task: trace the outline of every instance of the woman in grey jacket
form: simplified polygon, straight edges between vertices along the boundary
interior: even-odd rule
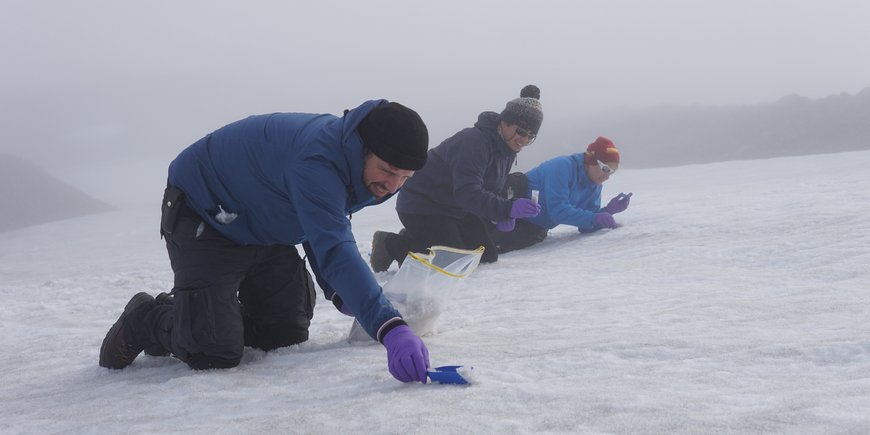
[[[488,234],[488,229],[496,221],[503,230],[518,217],[534,217],[539,211],[537,204],[525,198],[509,200],[499,195],[504,186],[509,172],[517,153],[534,141],[543,119],[539,88],[529,85],[522,89],[520,97],[509,101],[501,114],[488,111],[480,114],[474,126],[462,130],[429,151],[426,166],[407,181],[398,196],[396,208],[404,229],[398,234],[378,230],[374,235],[370,262],[375,272],[386,271],[394,260],[401,262],[408,252],[426,252],[429,247],[439,245],[468,249],[485,246],[482,262],[496,262],[498,253]]]

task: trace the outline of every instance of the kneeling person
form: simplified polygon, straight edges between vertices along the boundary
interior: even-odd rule
[[[527,172],[524,177],[520,174],[519,181],[526,181],[527,186],[514,182],[512,186],[518,196],[530,197],[529,191],[538,190],[541,211],[537,216],[525,219],[519,219],[505,231],[492,231],[492,239],[502,253],[524,248],[543,241],[547,236],[547,231],[561,224],[576,226],[580,232],[592,232],[600,229],[617,227],[613,215],[627,209],[632,193],[616,195],[604,208],[600,207],[602,186],[618,169],[620,160],[619,152],[611,140],[605,137],[598,137],[584,152],[554,158]]]
[[[370,100],[340,117],[327,114],[279,113],[249,117],[216,130],[182,151],[169,167],[161,225],[175,279],[171,295],[160,295],[157,300],[145,293],[135,295],[105,337],[100,354],[100,366],[117,369],[127,367],[144,350],[151,355],[174,355],[195,369],[226,368],[239,365],[245,346],[268,350],[306,341],[315,303],[314,285],[295,246],[302,245],[324,295],[343,313],[355,316],[367,333],[387,347],[389,372],[400,381],[425,381],[429,354],[421,339],[413,333],[385,295],[357,249],[348,215],[365,207],[385,202],[427,161],[428,131],[417,113],[403,105],[383,100]]]

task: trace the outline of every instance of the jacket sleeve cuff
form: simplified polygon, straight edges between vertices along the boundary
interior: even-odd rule
[[[395,317],[385,322],[378,330],[377,335],[377,341],[383,345],[383,339],[389,331],[399,326],[408,324],[400,317]]]

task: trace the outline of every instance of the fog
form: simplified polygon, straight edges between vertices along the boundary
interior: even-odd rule
[[[814,99],[841,93],[857,93],[870,85],[870,3],[859,1],[658,1],[423,1],[309,2],[255,1],[154,1],[138,4],[105,0],[4,2],[0,16],[0,99],[0,152],[26,158],[102,197],[147,173],[147,185],[165,176],[165,165],[183,148],[214,128],[251,114],[284,111],[339,113],[369,98],[387,98],[417,109],[429,125],[432,147],[459,129],[472,125],[481,110],[499,110],[529,82],[541,87],[545,119],[537,142],[521,155],[519,168],[528,168],[557,153],[551,145],[573,143],[584,147],[592,138],[570,136],[575,129],[596,130],[585,122],[597,113],[671,105],[735,106],[771,102],[791,93]]]

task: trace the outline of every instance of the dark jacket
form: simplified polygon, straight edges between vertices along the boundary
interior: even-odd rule
[[[516,153],[508,147],[497,131],[500,120],[499,115],[493,112],[482,112],[473,128],[463,129],[428,152],[427,164],[406,182],[397,199],[396,210],[401,213],[445,215],[460,218],[473,214],[489,221],[501,221],[509,219],[511,201],[498,195],[504,186],[509,171],[516,158]]]
[[[186,192],[188,205],[201,217],[223,235],[241,245],[304,245],[312,255],[312,268],[329,300],[334,288],[369,334],[376,338],[379,327],[400,315],[384,296],[380,287],[360,254],[352,232],[348,214],[375,203],[374,198],[363,183],[363,145],[355,127],[370,111],[385,100],[368,101],[341,117],[325,114],[281,113],[252,116],[220,128],[187,148],[170,164],[168,182]],[[237,216],[230,221],[219,217],[220,211]]]

